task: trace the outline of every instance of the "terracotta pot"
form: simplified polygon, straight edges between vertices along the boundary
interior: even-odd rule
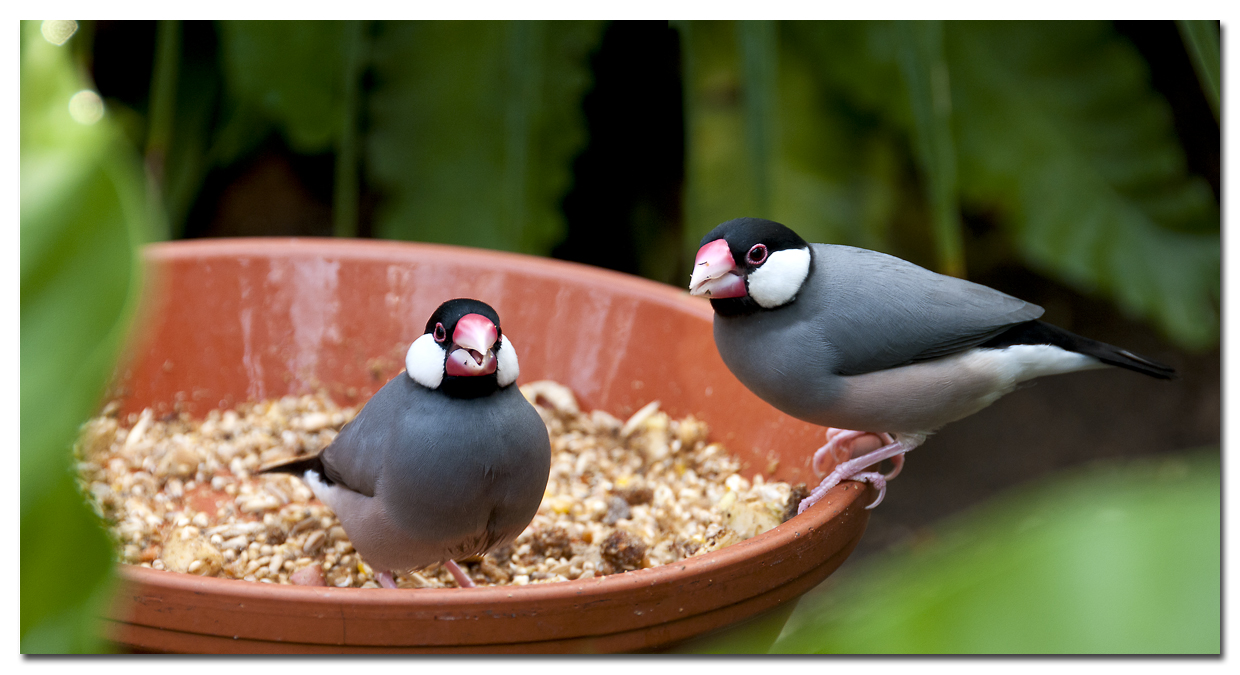
[[[710,305],[672,287],[586,266],[532,257],[444,246],[369,241],[247,239],[191,241],[152,245],[145,252],[152,286],[122,378],[123,414],[152,406],[157,412],[180,408],[197,415],[239,402],[326,389],[342,404],[362,402],[403,368],[403,354],[440,301],[467,295],[493,304],[520,353],[521,382],[551,378],[572,388],[584,409],[602,409],[622,418],[654,399],[672,416],[697,415],[745,464],[743,474],[763,473],[785,481],[816,483],[808,457],[822,441],[823,430],[783,415],[752,395],[726,370],[712,342]],[[124,566],[122,591],[108,616],[111,639],[138,650],[190,652],[609,652],[659,649],[782,607],[822,581],[851,553],[865,528],[872,491],[848,481],[802,515],[751,540],[671,565],[579,581],[524,586],[404,590],[313,588],[210,578]]]

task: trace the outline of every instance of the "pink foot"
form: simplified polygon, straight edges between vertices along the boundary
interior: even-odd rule
[[[472,588],[477,586],[469,577],[459,566],[454,560],[449,560],[443,563],[452,575],[459,587],[464,588]]]
[[[388,571],[377,572],[376,577],[381,586],[385,588],[392,589],[398,588],[393,576],[392,572]]]
[[[926,439],[924,434],[897,435],[893,437],[887,434],[869,434],[865,432],[854,432],[846,430],[834,430],[841,433],[832,434],[828,432],[828,443],[816,453],[814,464],[819,467],[819,453],[841,453],[839,446],[864,435],[891,438],[891,442],[879,448],[837,464],[831,473],[798,506],[798,515],[821,499],[829,490],[845,480],[864,480],[873,484],[879,491],[878,499],[865,508],[872,509],[884,499],[886,482],[897,475],[903,467],[903,454],[919,446]],[[863,469],[886,459],[892,459],[895,465],[892,471],[886,475],[876,472],[864,472]]]

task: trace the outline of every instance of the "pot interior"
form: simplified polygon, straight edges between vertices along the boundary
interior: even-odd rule
[[[746,390],[724,366],[712,341],[710,304],[672,287],[613,272],[557,261],[455,247],[362,241],[244,239],[159,244],[147,248],[154,288],[137,323],[141,327],[122,381],[122,414],[152,407],[157,415],[183,409],[200,418],[213,408],[233,408],[237,403],[326,390],[339,405],[359,405],[404,368],[404,354],[438,304],[454,297],[474,297],[495,307],[506,337],[518,350],[521,372],[518,384],[550,378],[573,389],[583,410],[601,409],[623,419],[654,399],[674,418],[691,414],[709,423],[713,437],[744,462],[743,472],[791,482],[815,482],[808,465],[812,451],[822,443],[822,430],[779,412]]]

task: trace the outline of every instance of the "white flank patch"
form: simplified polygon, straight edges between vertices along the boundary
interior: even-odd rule
[[[975,353],[989,357],[1002,371],[1004,376],[1008,378],[1015,384],[1039,377],[1096,368],[1105,368],[1105,364],[1093,357],[1083,354],[1066,350],[1052,345],[1015,345],[1000,349],[978,349]]]
[[[808,248],[779,250],[770,254],[765,264],[750,273],[748,279],[748,294],[761,306],[769,309],[784,305],[791,301],[799,291],[809,272],[811,258]]]
[[[519,368],[518,359],[515,348],[505,335],[500,340],[496,349],[497,367],[497,382],[500,387],[505,387],[515,382],[519,375]]]
[[[432,334],[426,333],[413,342],[406,355],[406,367],[408,376],[419,384],[433,390],[437,388],[442,381],[447,353],[434,339]]]
[[[332,485],[330,486],[321,479],[318,473],[312,470],[306,470],[302,477],[305,483],[309,486],[316,497],[334,510],[336,510],[336,496],[343,488]]]

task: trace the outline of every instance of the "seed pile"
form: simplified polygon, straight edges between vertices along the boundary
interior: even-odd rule
[[[359,408],[339,408],[324,393],[242,404],[235,410],[209,412],[205,420],[192,420],[186,412],[157,420],[149,409],[119,420],[116,402],[85,424],[75,448],[80,487],[115,537],[121,562],[152,568],[261,582],[377,588],[374,572],[356,553],[331,510],[317,501],[302,480],[285,474],[254,474],[261,465],[324,449]],[[720,444],[709,442],[707,425],[691,416],[674,421],[652,401],[624,422],[603,411],[582,412],[570,390],[549,380],[520,387],[549,428],[553,460],[546,493],[533,523],[510,545],[460,565],[479,584],[522,584],[587,578],[666,564],[726,546],[768,530],[792,515],[806,490],[754,476],[752,482],[739,475],[740,464]],[[424,570],[396,574],[402,588],[454,587],[449,571],[437,565]]]

